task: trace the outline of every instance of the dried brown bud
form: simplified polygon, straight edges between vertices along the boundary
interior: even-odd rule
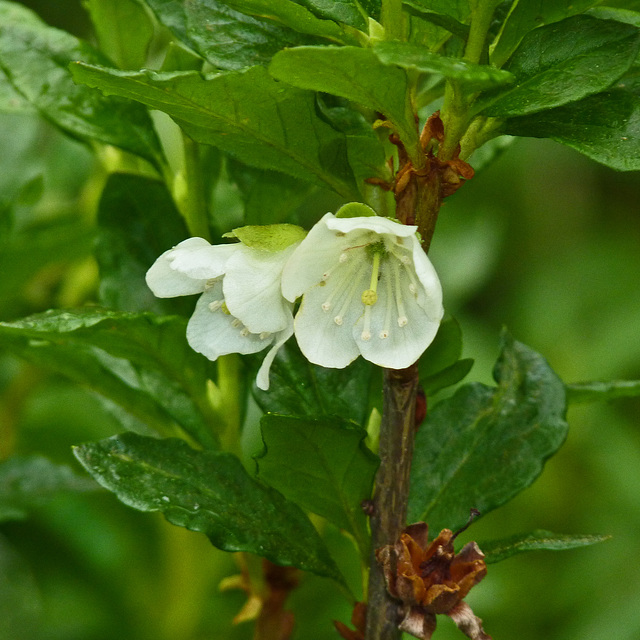
[[[474,541],[469,543],[456,555],[453,546],[454,533],[444,528],[432,542],[428,543],[428,525],[421,521],[406,528],[396,543],[377,550],[376,556],[383,569],[389,593],[402,602],[404,615],[400,628],[416,637],[429,640],[435,628],[435,614],[448,614],[471,640],[491,640],[483,631],[480,621],[462,600],[467,595],[471,588],[482,580],[487,572],[484,556]]]

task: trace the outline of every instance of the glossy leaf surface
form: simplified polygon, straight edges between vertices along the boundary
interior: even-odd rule
[[[173,524],[206,534],[214,545],[226,551],[247,551],[267,558],[276,564],[294,566],[342,581],[341,576],[317,532],[302,510],[273,489],[251,478],[236,457],[227,453],[192,450],[183,440],[146,438],[130,432],[98,442],[85,444],[74,448],[76,457],[101,485],[114,492],[121,501],[133,508],[148,512],[159,511]]]
[[[383,64],[372,50],[355,47],[300,47],[278,53],[273,59],[268,70],[275,78],[304,89],[324,92],[339,96],[381,113],[391,122],[407,146],[416,147],[418,134],[407,96],[407,80],[405,72],[401,69]]]
[[[478,542],[479,546],[485,555],[485,560],[487,564],[496,563],[523,552],[544,550],[559,551],[582,547],[605,541],[611,536],[603,535],[556,534],[545,530],[535,530],[526,534],[517,534],[501,540]]]
[[[161,162],[162,154],[156,134],[147,112],[141,106],[119,98],[107,98],[93,89],[75,84],[67,67],[73,61],[81,60],[104,64],[106,59],[86,43],[65,32],[47,26],[29,10],[14,3],[0,2],[0,70],[13,89],[44,116],[67,133],[84,141],[95,141],[116,146],[140,156],[157,165]]]
[[[313,94],[280,83],[271,78],[262,67],[254,67],[242,72],[221,73],[206,79],[198,73],[121,72],[102,67],[79,64],[72,71],[77,80],[108,93],[129,97],[168,114],[196,141],[219,147],[249,165],[283,172],[323,186],[328,186],[344,196],[355,193],[355,187],[347,159],[345,138],[316,115]],[[294,139],[287,133],[292,129],[298,132]]]
[[[494,371],[497,388],[478,383],[464,385],[452,397],[435,404],[417,434],[412,471],[409,510],[409,521],[426,521],[436,530],[446,527],[455,530],[465,524],[470,508],[477,508],[483,515],[506,502],[531,484],[542,470],[544,463],[563,443],[567,432],[565,417],[566,403],[564,386],[541,356],[505,334],[501,354]]]
[[[138,69],[146,66],[148,50],[154,34],[154,26],[149,15],[142,4],[137,0],[110,0],[106,2],[99,0],[85,0],[84,5],[91,18],[101,50],[105,54],[122,69]]]
[[[265,448],[262,454],[256,458],[260,477],[303,508],[326,518],[338,527],[351,533],[358,542],[363,556],[368,557],[368,536],[367,521],[361,506],[362,501],[370,497],[374,478],[378,465],[378,458],[363,444],[368,432],[338,418],[318,420],[276,415],[265,415],[261,421],[262,436]]]
[[[457,58],[452,58],[433,53],[422,47],[408,43],[398,42],[382,42],[374,46],[374,52],[383,63],[390,65],[395,65],[407,69],[412,69],[427,73],[438,74],[462,87],[469,91],[486,89],[508,84],[514,81],[513,75],[508,72],[486,65],[479,65],[470,63]]]
[[[512,8],[503,26],[498,40],[490,50],[492,64],[501,67],[516,49],[524,36],[534,29],[543,25],[550,24],[583,12],[593,6],[599,4],[599,0],[519,0]]]
[[[600,20],[587,16],[576,16],[548,26],[537,29],[526,36],[506,67],[516,78],[515,84],[498,95],[484,111],[488,115],[501,117],[528,114],[560,106],[606,89],[627,71],[637,56],[640,45],[640,31],[632,26],[609,20]]]
[[[271,20],[255,17],[235,10],[227,3],[211,0],[204,2],[181,2],[162,0],[146,0],[160,22],[170,30],[175,37],[198,53],[212,65],[221,69],[236,70],[260,64],[267,64],[275,53],[285,47],[300,46],[304,44],[316,44],[318,39],[311,36],[301,34],[290,28]]]
[[[506,119],[502,131],[512,135],[542,138],[550,138],[568,146],[605,165],[618,170],[627,171],[640,169],[640,98],[635,92],[619,87],[606,92],[590,96],[580,101],[532,115]]]
[[[270,370],[270,389],[267,393],[254,388],[254,396],[261,409],[266,412],[293,415],[310,419],[335,416],[363,425],[368,417],[368,401],[369,390],[376,368],[361,357],[344,369],[329,369],[311,364],[300,352],[294,341],[289,341],[279,351]]]
[[[95,308],[76,310],[50,311],[13,322],[0,323],[0,346],[35,364],[49,368],[93,389],[118,404],[148,427],[164,434],[174,433],[176,423],[205,447],[215,447],[217,442],[205,415],[207,405],[205,401],[207,360],[190,349],[186,341],[186,320],[173,316],[161,317],[150,314],[122,313]]]

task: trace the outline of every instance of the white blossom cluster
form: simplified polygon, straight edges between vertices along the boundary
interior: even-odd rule
[[[303,354],[311,363],[331,368],[344,368],[360,355],[379,366],[395,369],[405,368],[417,360],[434,338],[443,315],[441,286],[434,268],[421,247],[416,234],[417,228],[376,216],[339,218],[328,212],[303,239],[275,251],[239,242],[214,246],[201,238],[189,238],[161,255],[147,273],[146,282],[157,297],[170,297],[202,293],[187,327],[187,339],[192,348],[212,360],[229,353],[251,354],[270,347],[258,374],[257,387],[268,390],[270,367],[278,350],[294,333]],[[294,317],[295,303],[299,298],[300,304]]]

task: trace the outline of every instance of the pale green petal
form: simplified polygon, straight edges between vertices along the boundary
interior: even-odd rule
[[[269,378],[270,368],[278,351],[287,340],[292,336],[294,331],[292,319],[288,327],[284,330],[274,335],[275,342],[265,357],[261,365],[256,378],[256,384],[258,388],[265,391],[269,389]]]
[[[216,360],[219,356],[231,353],[249,354],[258,352],[270,345],[273,340],[273,336],[269,335],[261,339],[259,334],[243,332],[243,326],[234,326],[235,318],[221,309],[211,310],[210,305],[222,300],[222,284],[218,282],[211,288],[204,292],[198,301],[196,308],[187,326],[187,339],[191,347],[211,360]]]
[[[249,330],[254,333],[268,332],[275,333],[287,327],[292,322],[292,304],[283,298],[281,291],[281,279],[283,267],[289,256],[293,253],[295,245],[276,253],[243,247],[229,259],[226,266],[226,274],[223,281],[223,289],[227,306],[232,315],[240,319]]]
[[[326,220],[334,216],[328,213],[312,228],[307,236],[297,247],[285,265],[282,276],[282,294],[288,300],[293,302],[310,288],[316,285],[321,281],[323,274],[337,264],[341,253],[347,245],[344,237],[336,236],[336,232],[330,231],[326,225]]]

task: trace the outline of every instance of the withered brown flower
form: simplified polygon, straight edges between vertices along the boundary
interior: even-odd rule
[[[420,522],[407,527],[394,545],[388,545],[377,550],[376,556],[383,569],[388,590],[391,596],[401,601],[403,619],[399,626],[404,631],[424,640],[430,640],[436,625],[436,614],[445,614],[452,618],[462,632],[473,640],[491,640],[490,636],[485,633],[480,620],[463,600],[473,586],[479,583],[487,573],[484,555],[474,541],[464,546],[459,553],[455,554],[453,543],[455,536],[449,529],[443,529],[432,542],[428,543],[428,527],[426,523]]]

